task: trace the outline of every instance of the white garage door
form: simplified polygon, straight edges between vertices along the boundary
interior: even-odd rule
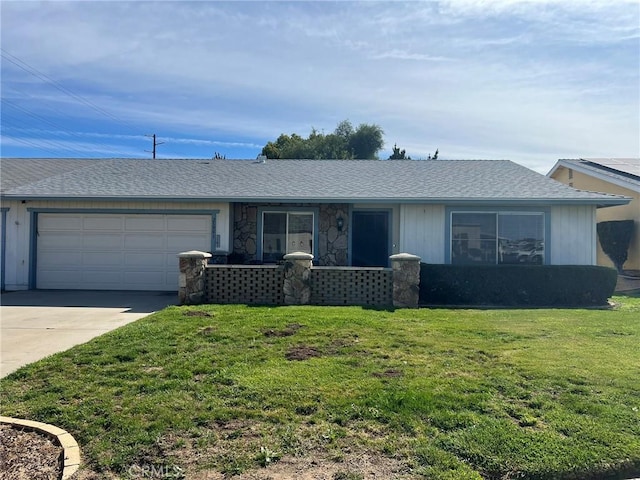
[[[148,290],[168,291],[178,289],[178,253],[190,250],[211,251],[212,216],[204,215],[175,215],[65,214],[49,214],[39,213],[38,218],[36,272],[36,287],[42,289]]]

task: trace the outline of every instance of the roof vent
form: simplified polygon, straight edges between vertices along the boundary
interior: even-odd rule
[[[266,163],[267,157],[266,155],[258,155],[257,158],[257,162],[255,163]]]

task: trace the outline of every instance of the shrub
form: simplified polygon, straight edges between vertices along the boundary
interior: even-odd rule
[[[446,265],[421,264],[420,304],[449,305],[535,306],[593,306],[606,304],[609,297],[613,294],[617,279],[617,273],[614,269],[596,266],[562,265],[538,266],[530,265]]]
[[[627,259],[628,249],[633,235],[634,225],[634,220],[621,220],[619,221],[612,221],[598,222],[597,227],[598,238],[604,252],[612,261],[619,273],[623,271],[623,266]]]

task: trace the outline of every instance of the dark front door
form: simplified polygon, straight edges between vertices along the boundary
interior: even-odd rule
[[[386,267],[388,264],[388,258],[390,254],[389,219],[389,212],[383,211],[354,211],[352,215],[352,266],[369,266]]]

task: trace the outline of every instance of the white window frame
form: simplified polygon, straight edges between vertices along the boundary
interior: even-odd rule
[[[265,214],[282,214],[286,215],[285,230],[285,246],[283,255],[295,251],[302,251],[301,249],[289,251],[289,239],[290,215],[310,215],[312,221],[311,242],[311,254],[313,254],[316,248],[317,236],[317,227],[316,223],[317,219],[317,214],[314,210],[302,208],[298,209],[272,209],[266,208],[260,211],[260,223],[261,227],[259,233],[260,237],[259,241],[260,245],[259,258],[260,261],[264,262],[265,252],[264,238],[265,222]]]

